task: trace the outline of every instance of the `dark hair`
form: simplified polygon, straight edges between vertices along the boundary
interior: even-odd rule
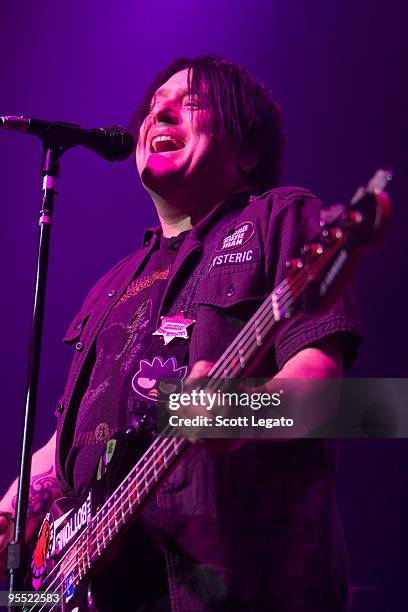
[[[254,193],[259,194],[277,185],[280,176],[284,137],[279,107],[263,84],[257,80],[245,69],[218,56],[210,55],[203,55],[191,59],[181,58],[174,61],[158,74],[139,105],[133,117],[131,128],[136,139],[143,121],[148,114],[152,98],[156,90],[177,72],[188,68],[188,94],[194,97],[205,96],[213,111],[213,120],[211,128],[220,138],[229,137],[243,153],[253,157],[257,160],[255,164],[248,172],[248,179]]]

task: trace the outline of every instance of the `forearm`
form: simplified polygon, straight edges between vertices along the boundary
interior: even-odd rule
[[[274,393],[286,388],[284,404],[291,414],[287,414],[284,407],[283,416],[292,417],[294,421],[294,427],[288,432],[288,437],[308,435],[332,419],[337,413],[339,405],[339,397],[341,388],[342,368],[341,345],[334,337],[320,340],[318,345],[305,348],[291,358],[278,373],[265,384],[264,388],[269,393]]]
[[[55,468],[55,433],[48,443],[34,454],[32,460],[28,510],[27,531],[28,539],[33,534],[53,500],[61,496],[59,485],[56,475]],[[18,479],[15,479],[0,502],[0,511],[5,512],[10,512],[14,517],[16,507]]]

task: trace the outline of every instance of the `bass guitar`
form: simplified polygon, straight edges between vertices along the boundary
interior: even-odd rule
[[[36,592],[23,608],[26,612],[33,610],[58,610],[62,612],[104,611],[103,596],[94,586],[96,577],[115,554],[112,552],[140,511],[191,445],[170,426],[159,437],[147,431],[137,432],[132,429],[119,433],[108,441],[89,490],[79,501],[63,497],[54,503],[41,524],[31,560],[29,589]],[[320,232],[313,243],[304,246],[299,256],[288,262],[288,275],[256,311],[234,340],[213,366],[208,375],[213,389],[222,384],[220,379],[237,378],[247,375],[271,344],[273,333],[283,320],[301,311],[313,313],[326,304],[338,290],[345,278],[350,275],[364,250],[381,242],[390,212],[390,202],[384,188],[391,177],[389,171],[379,170],[365,188],[359,188],[349,206],[337,205],[322,211]]]

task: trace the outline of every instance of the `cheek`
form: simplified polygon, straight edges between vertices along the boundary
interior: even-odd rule
[[[201,135],[194,143],[193,154],[198,162],[200,159],[200,163],[206,168],[215,166],[218,167],[224,165],[224,160],[222,146],[209,136],[205,135],[206,136]]]
[[[145,150],[144,142],[140,137],[135,150],[135,159],[136,165],[139,175],[141,174],[144,169],[146,165],[147,160],[149,157],[149,152]]]
[[[139,135],[136,148],[136,161],[138,164],[138,160],[142,160],[145,152],[144,151],[147,139],[147,135],[152,123],[151,115],[148,115],[143,122],[141,126],[139,131]]]
[[[143,150],[140,145],[140,141],[138,141],[135,152],[135,156],[136,166],[140,174],[142,168],[143,154]]]

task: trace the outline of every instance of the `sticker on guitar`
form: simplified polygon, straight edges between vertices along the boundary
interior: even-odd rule
[[[65,547],[91,520],[91,490],[84,502],[72,515],[73,509],[72,509],[54,521],[53,515],[49,511],[46,515],[41,526],[33,554],[31,566],[32,574],[32,585],[37,591],[40,587],[42,582],[42,578],[47,566],[49,559],[55,555],[60,553]]]

